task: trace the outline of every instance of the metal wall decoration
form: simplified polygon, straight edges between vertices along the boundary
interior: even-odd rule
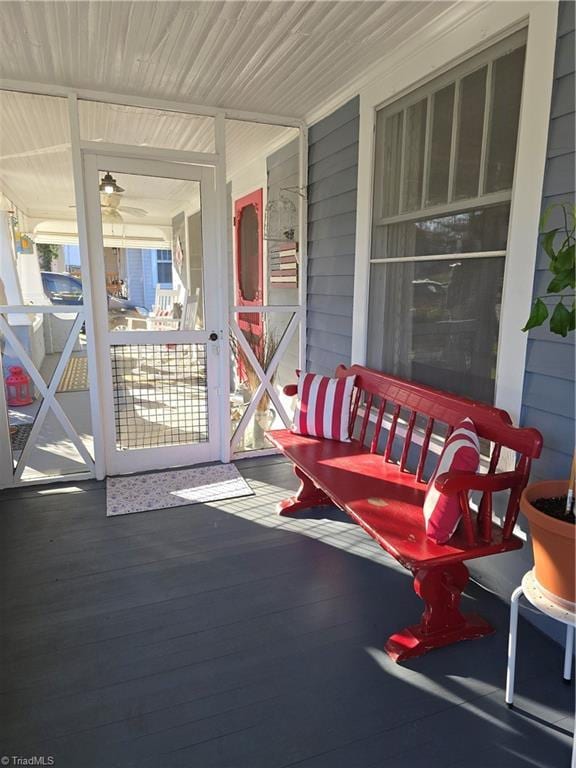
[[[289,248],[270,251],[269,256],[270,284],[282,284],[283,287],[297,287],[298,283],[298,269],[297,246]]]
[[[294,240],[298,218],[297,209],[293,202],[282,195],[280,199],[269,201],[266,206],[265,215],[264,238],[270,241],[290,242]]]
[[[286,192],[298,195],[305,199],[305,192],[299,187],[280,188],[280,195],[279,199],[269,200],[265,208],[264,225],[264,239],[269,241],[286,242],[292,242],[296,240],[296,235],[298,224],[298,213],[297,206],[284,193]]]

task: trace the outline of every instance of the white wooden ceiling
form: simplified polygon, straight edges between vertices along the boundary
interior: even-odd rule
[[[430,0],[424,2],[381,0],[358,0],[354,2],[172,2],[106,2],[74,0],[70,2],[2,2],[0,32],[0,76],[105,91],[186,100],[197,104],[304,117],[364,72],[370,66],[456,3]]]
[[[303,117],[321,106],[424,25],[434,23],[454,3],[435,0],[424,2],[359,0],[355,2],[172,2],[95,2],[1,2],[0,77],[31,82],[42,82],[100,91],[183,101],[202,105]],[[0,93],[0,189],[31,218],[74,218],[70,141],[65,100],[4,91]],[[122,106],[82,102],[80,116],[83,139],[213,152],[212,119]],[[252,161],[297,134],[296,130],[258,124],[226,121],[228,178]],[[127,192],[124,205],[149,208],[150,220],[165,220],[167,208],[150,200],[144,205]]]
[[[70,219],[75,217],[73,175],[66,99],[0,90],[0,191],[30,218],[47,218]],[[81,137],[92,141],[208,152],[214,152],[213,119],[176,113],[89,102],[80,102]],[[228,177],[232,177],[257,158],[264,156],[276,146],[297,137],[298,129],[227,120],[226,127]],[[165,180],[162,190],[163,202],[158,194],[148,194],[153,181],[149,180],[143,184],[128,184],[122,202],[124,206],[142,207],[148,211],[146,223],[168,224],[171,216],[187,198],[181,182]],[[128,221],[139,219],[127,214],[123,217]],[[186,208],[194,204],[190,197]]]

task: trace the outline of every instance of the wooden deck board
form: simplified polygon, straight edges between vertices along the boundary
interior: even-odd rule
[[[274,515],[273,505],[297,484],[288,465],[276,456],[241,462],[237,465],[256,491],[255,497],[106,519],[104,485],[92,482],[76,485],[78,492],[45,494],[38,488],[0,494],[2,587],[0,754],[54,756],[56,768],[129,768],[133,766],[204,768],[355,768],[420,766],[425,754],[427,767],[474,766],[568,765],[573,691],[560,680],[561,650],[523,620],[521,625],[517,677],[518,704],[526,713],[508,711],[503,702],[508,606],[472,584],[464,601],[486,615],[498,628],[495,636],[436,651],[405,666],[393,665],[381,650],[387,634],[412,620],[421,607],[407,575],[362,532],[335,510],[323,509],[289,522]]]

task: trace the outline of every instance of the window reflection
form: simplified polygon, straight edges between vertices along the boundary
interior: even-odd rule
[[[501,205],[465,211],[433,218],[424,219],[386,226],[385,235],[380,241],[381,248],[374,247],[373,258],[425,256],[439,254],[475,253],[485,251],[505,250],[506,246],[510,205],[506,203]],[[375,247],[379,241],[375,237]]]
[[[372,265],[370,302],[369,353],[368,365],[431,386],[485,402],[493,402],[497,345],[504,257],[428,262],[413,262]]]

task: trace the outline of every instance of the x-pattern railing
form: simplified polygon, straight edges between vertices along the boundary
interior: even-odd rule
[[[273,384],[274,376],[283,357],[300,326],[302,309],[298,307],[287,307],[279,306],[275,307],[250,308],[250,312],[257,312],[263,314],[293,314],[266,370],[263,369],[245,335],[240,328],[235,315],[246,311],[246,307],[234,307],[230,322],[230,330],[239,346],[258,377],[260,382],[238,424],[231,441],[232,454],[239,445],[246,429],[251,420],[264,393],[268,394],[285,426],[290,427],[291,419],[285,409]]]
[[[80,455],[90,473],[94,473],[94,460],[56,397],[58,386],[74,349],[75,344],[83,325],[85,317],[84,308],[76,305],[40,307],[35,306],[15,307],[0,311],[0,331],[25,369],[43,398],[28,438],[14,470],[14,481],[20,480],[36,441],[50,411],[51,411]],[[32,313],[53,314],[75,314],[76,316],[61,354],[60,359],[48,384],[44,380],[41,374],[7,320],[5,315],[26,314]]]

